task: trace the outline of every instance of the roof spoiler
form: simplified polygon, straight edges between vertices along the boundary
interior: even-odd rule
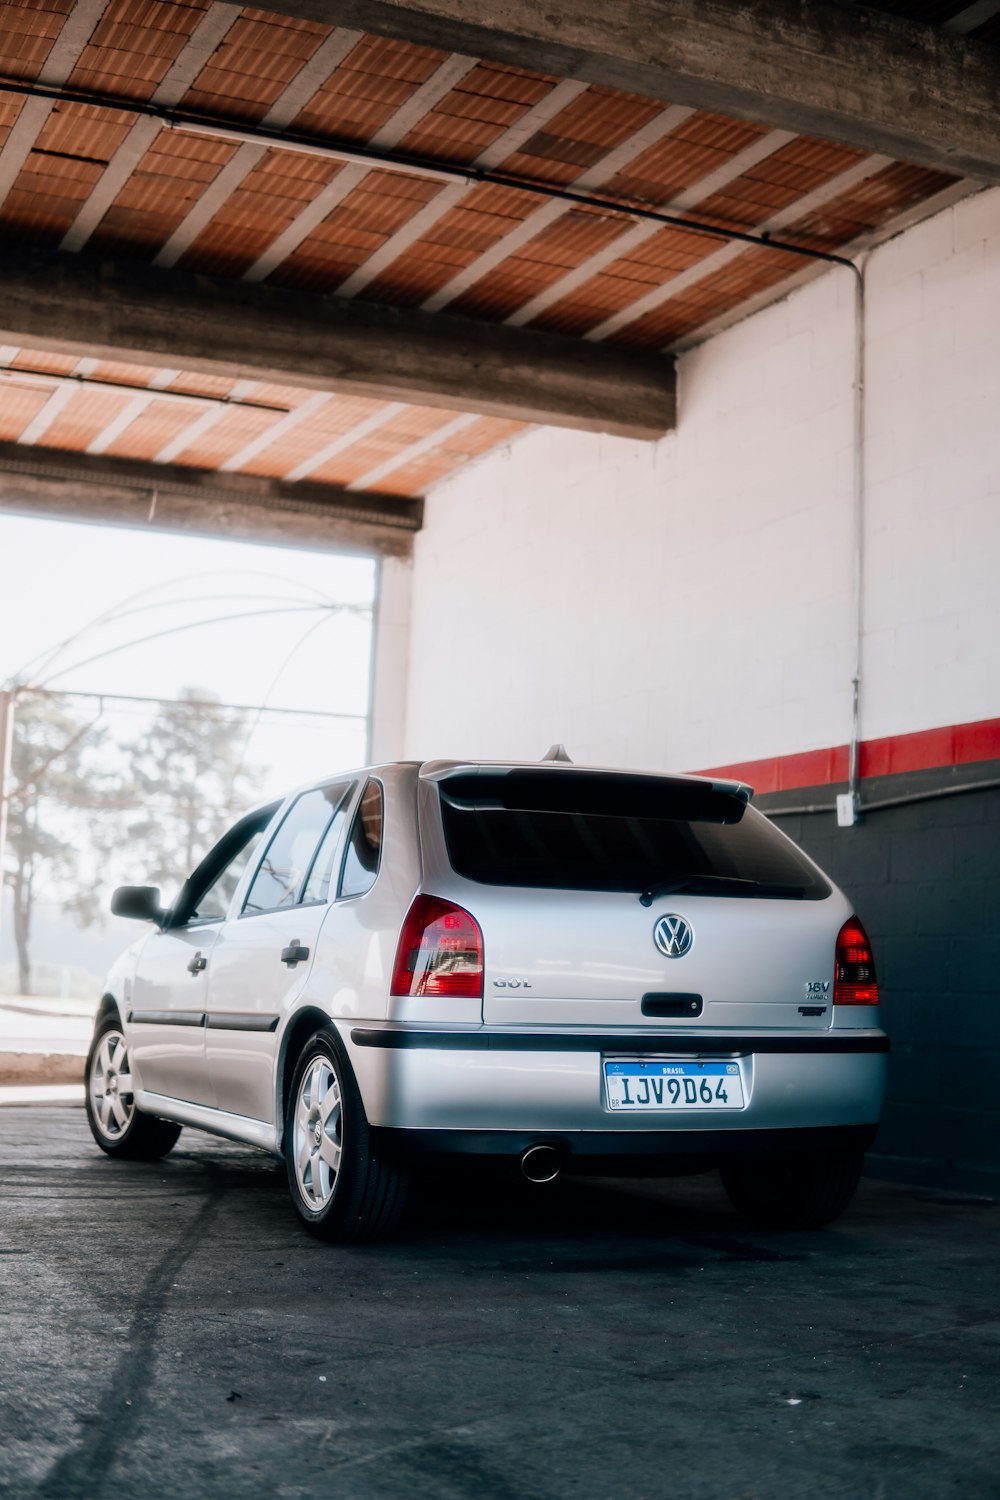
[[[509,767],[483,766],[458,768],[440,777],[441,796],[454,807],[480,811],[499,810],[640,817],[725,824],[741,821],[753,790],[743,783],[682,776],[668,776],[594,770],[574,767],[571,775],[555,767],[541,771],[523,766]]]

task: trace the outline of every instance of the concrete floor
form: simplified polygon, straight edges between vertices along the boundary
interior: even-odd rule
[[[683,1500],[995,1500],[1000,1494],[1000,1204],[867,1181],[842,1224],[818,1235],[763,1235],[740,1224],[712,1177],[673,1183],[568,1183],[546,1190],[436,1182],[393,1244],[340,1251],[310,1239],[291,1215],[280,1167],[267,1157],[188,1130],[171,1156],[153,1167],[112,1164],[91,1145],[80,1109],[8,1109],[0,1111],[0,1490],[8,1499],[132,1494],[141,1497],[334,1497],[338,1500],[559,1500],[595,1496]]]

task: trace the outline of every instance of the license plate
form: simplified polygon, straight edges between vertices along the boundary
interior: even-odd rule
[[[608,1107],[615,1112],[634,1111],[734,1110],[745,1107],[741,1068],[738,1062],[712,1061],[682,1061],[651,1059],[618,1059],[605,1061],[604,1068]]]

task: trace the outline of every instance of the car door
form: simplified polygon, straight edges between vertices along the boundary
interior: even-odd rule
[[[209,967],[221,928],[245,869],[276,809],[272,807],[251,813],[225,835],[187,881],[164,929],[153,933],[142,947],[133,983],[129,1016],[132,1062],[145,1091],[192,1103],[213,1105],[214,1096],[205,1057],[205,1023]]]
[[[212,954],[205,1035],[208,1068],[217,1109],[273,1124],[275,1048],[281,1020],[295,1002],[311,971],[320,927],[326,914],[331,880],[355,783],[342,779],[305,792],[291,804],[268,843],[238,910],[222,926]]]

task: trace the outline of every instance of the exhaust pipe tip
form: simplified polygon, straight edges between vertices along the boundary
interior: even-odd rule
[[[540,1184],[550,1183],[559,1176],[562,1166],[562,1159],[559,1150],[551,1145],[540,1144],[527,1148],[520,1158],[520,1167],[525,1178],[529,1181]]]

